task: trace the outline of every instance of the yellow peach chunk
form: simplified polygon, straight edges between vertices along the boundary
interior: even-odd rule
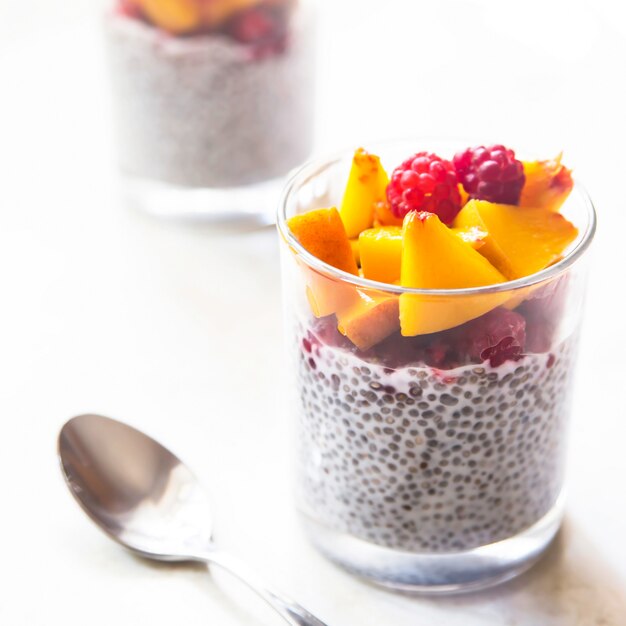
[[[480,254],[443,224],[435,214],[410,212],[405,218],[403,229],[403,247],[401,271],[401,286],[422,289],[459,289],[498,284],[506,281],[505,277]],[[498,293],[473,296],[441,296],[404,293],[400,297],[400,314],[401,332],[405,337],[432,333],[452,328],[477,317],[498,306],[508,298],[507,294]]]
[[[554,160],[523,162],[525,181],[522,191],[519,206],[531,208],[541,208],[552,211],[558,211],[569,195],[573,187],[573,181],[570,170],[561,164],[561,155],[559,154]]]
[[[455,230],[469,230],[475,227],[488,235],[488,230],[486,225],[483,221],[479,209],[478,201],[474,200],[470,200],[462,209],[456,217],[452,225]],[[494,238],[487,236],[483,238],[483,244],[479,252],[484,256],[507,278],[513,274],[513,269],[506,254],[500,249]]]
[[[340,214],[346,229],[349,238],[356,238],[364,230],[373,226],[375,204],[385,199],[387,186],[389,181],[388,177],[377,156],[366,152],[363,148],[359,148],[354,155],[346,188],[340,208]]]
[[[578,232],[575,226],[560,214],[549,209],[520,207],[490,203],[486,201],[472,200],[461,210],[453,226],[475,226],[488,232],[485,245],[479,251],[510,280],[516,279],[536,273],[554,263],[576,237]]]
[[[465,228],[451,228],[452,232],[462,240],[467,243],[476,250],[478,250],[486,244],[487,232],[475,226],[471,227]]]
[[[337,312],[338,330],[349,339],[356,346],[362,350],[367,350],[375,345],[399,329],[399,301],[397,296],[379,295],[368,294],[361,290],[357,290],[358,298],[355,302],[345,309]]]
[[[403,230],[403,251],[401,281],[402,286],[424,289],[462,289],[497,284],[505,281],[505,277],[487,260],[483,257],[467,242],[442,223],[436,215],[428,213],[415,213],[407,216]]]
[[[382,200],[375,203],[374,216],[374,221],[373,225],[376,227],[381,226],[402,226],[403,222],[403,219],[395,216],[392,212],[387,200]]]
[[[360,256],[364,277],[368,279],[386,283],[392,283],[400,278],[400,270],[402,251],[402,229],[398,226],[386,226],[364,230],[359,237]]]
[[[157,26],[170,33],[177,35],[188,33],[197,29],[202,25],[202,21],[199,4],[196,0],[140,0],[140,4],[149,20]]]

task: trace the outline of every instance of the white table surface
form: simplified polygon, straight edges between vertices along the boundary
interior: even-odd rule
[[[298,527],[290,498],[289,417],[283,409],[280,298],[277,238],[273,230],[236,234],[161,222],[126,209],[119,200],[110,136],[107,94],[92,3],[76,0],[0,1],[0,531],[0,623],[7,626],[140,624],[235,625],[278,623],[244,589],[224,575],[209,576],[203,568],[153,566],[128,555],[97,532],[73,503],[62,482],[55,457],[56,433],[66,418],[84,412],[98,412],[129,421],[163,440],[189,462],[213,494],[217,538],[334,626],[426,625],[435,626],[618,626],[626,624],[625,452],[626,410],[618,392],[626,376],[623,296],[626,264],[625,113],[626,22],[617,2],[525,2],[523,11],[506,2],[336,0],[321,33],[319,151],[365,143],[372,138],[408,135],[466,135],[553,150],[562,148],[593,194],[600,216],[573,418],[568,511],[564,532],[543,563],[515,582],[486,593],[450,599],[421,599],[394,595],[363,584],[330,565],[308,545]]]

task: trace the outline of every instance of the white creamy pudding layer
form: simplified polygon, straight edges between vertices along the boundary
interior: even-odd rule
[[[467,550],[516,535],[542,518],[554,505],[561,491],[565,444],[564,437],[572,375],[573,339],[569,339],[544,354],[529,354],[496,367],[485,364],[440,370],[424,366],[407,366],[394,370],[362,359],[341,348],[316,344],[310,353],[301,348],[298,369],[300,394],[298,494],[301,512],[335,529],[386,547],[408,551],[437,553]]]
[[[298,11],[292,18],[285,48],[256,59],[250,48],[220,34],[185,37],[173,37],[135,19],[113,14],[107,16],[105,28],[113,91],[113,105],[116,116],[121,169],[128,175],[188,187],[231,187],[257,183],[283,175],[307,157],[310,151],[314,100],[312,88],[314,46],[311,39],[314,35],[306,11]]]

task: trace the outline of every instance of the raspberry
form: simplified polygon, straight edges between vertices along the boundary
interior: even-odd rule
[[[459,347],[472,360],[480,362],[488,360],[494,368],[509,360],[517,360],[521,357],[525,347],[526,333],[526,322],[524,317],[518,313],[502,308],[497,308],[459,328]]]
[[[410,211],[424,211],[437,214],[441,221],[447,225],[451,224],[461,207],[461,201],[456,174],[452,163],[428,152],[419,152],[404,162],[392,172],[391,180],[387,188],[387,196],[392,213],[399,218],[403,218]]]
[[[567,305],[567,297],[569,286],[569,275],[565,275],[533,292],[517,309],[526,319],[526,346],[528,351],[535,353],[545,353],[551,349],[560,321],[563,317],[564,309]]]
[[[527,334],[526,345],[529,352],[536,353],[547,353],[551,348],[554,331],[553,324],[544,320],[539,320],[531,318],[527,320],[526,327],[526,336]]]
[[[137,3],[132,0],[118,0],[117,8],[120,14],[129,17],[138,19],[142,19],[144,16],[141,7]]]
[[[338,331],[336,317],[334,315],[316,319],[311,330],[306,338],[307,344],[303,344],[304,349],[308,352],[318,353],[319,345],[326,345],[351,350],[355,349],[353,343]]]
[[[455,155],[453,161],[459,180],[470,197],[497,203],[515,205],[519,203],[521,192],[525,181],[525,177],[522,163],[516,159],[513,151],[501,145],[494,145],[489,147],[480,146],[468,149]]]
[[[228,27],[228,32],[233,38],[241,43],[258,46],[262,46],[275,41],[280,38],[283,33],[284,28],[277,14],[268,8],[262,6],[258,6],[241,12],[233,18]]]

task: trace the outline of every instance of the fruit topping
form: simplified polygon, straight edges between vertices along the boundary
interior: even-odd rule
[[[369,228],[373,225],[376,202],[384,201],[387,186],[389,179],[377,156],[370,154],[360,147],[354,154],[347,184],[340,209],[340,214],[349,238],[356,238],[364,230]]]
[[[476,200],[472,200],[464,207],[455,220],[454,226],[462,228],[476,227],[488,233],[485,244],[479,251],[510,280],[530,275],[547,267],[559,259],[567,247],[577,236],[577,228],[560,214],[546,209],[524,208]]]
[[[501,145],[496,145],[488,147],[481,146],[467,149],[454,155],[453,161],[458,177],[469,197],[499,203],[514,205],[518,204],[525,180],[524,169],[521,161],[517,160],[513,151]]]
[[[291,0],[117,0],[117,9],[120,14],[145,21],[174,36],[184,36],[220,32],[241,43],[250,46],[257,58],[271,52],[280,52],[284,47],[286,38],[287,16]]]
[[[558,211],[571,192],[574,183],[572,178],[571,171],[561,164],[561,154],[555,160],[524,162],[523,164],[526,181],[521,193],[520,206],[536,208],[542,208],[553,211]]]
[[[488,260],[444,225],[435,214],[424,212],[411,212],[405,219],[403,229],[403,245],[401,275],[401,286],[422,289],[460,289],[504,283],[506,279]],[[400,296],[400,318],[402,335],[409,336],[431,333],[451,328],[479,316],[496,307],[506,300],[506,295],[499,293],[476,296],[460,296],[453,302],[439,297],[405,293]]]
[[[391,211],[396,217],[403,218],[411,211],[425,211],[437,215],[444,224],[451,224],[461,207],[461,198],[458,187],[458,180],[452,163],[428,152],[419,152],[408,159],[393,171],[390,182],[387,188],[387,196]]]
[[[299,242],[312,254],[329,265],[365,279],[406,288],[399,296],[387,291],[366,290],[303,265],[308,299],[315,318],[322,319],[335,344],[393,366],[419,361],[444,370],[465,363],[489,362],[495,367],[508,360],[522,358],[525,347],[534,352],[549,352],[556,335],[564,296],[552,297],[548,286],[529,285],[512,290],[502,289],[478,293],[436,294],[431,290],[461,290],[500,284],[533,274],[563,259],[579,231],[557,210],[572,189],[571,173],[557,160],[520,163],[512,151],[500,145],[470,149],[454,156],[454,165],[429,152],[418,152],[394,170],[390,182],[378,157],[362,149],[355,151],[340,211],[320,208],[291,218],[287,223]],[[506,199],[498,203],[481,198]]]

